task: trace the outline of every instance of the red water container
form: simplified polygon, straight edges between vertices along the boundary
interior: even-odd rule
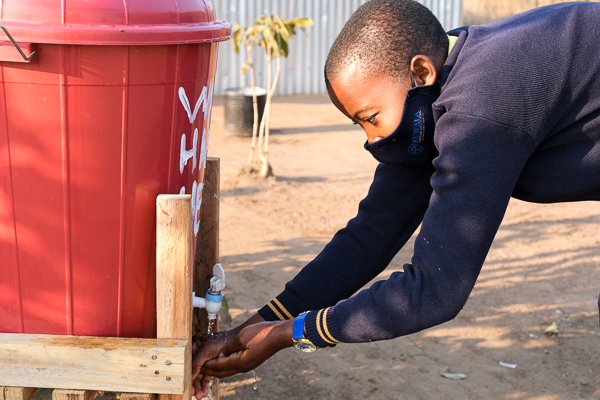
[[[213,0],[2,0],[0,14],[4,31],[0,34],[0,332],[135,337],[156,337],[155,239],[155,197],[162,193],[187,193],[193,195],[193,212],[197,231],[209,131],[218,42],[231,38],[230,24],[215,20]]]

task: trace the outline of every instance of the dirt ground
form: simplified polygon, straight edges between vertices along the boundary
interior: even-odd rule
[[[312,399],[498,399],[516,400],[600,399],[600,333],[597,304],[600,285],[600,203],[542,205],[512,201],[469,301],[455,320],[423,332],[389,341],[355,345],[342,344],[310,354],[302,354],[293,349],[284,350],[255,370],[259,377],[256,391],[251,373],[225,379],[226,387],[221,386],[221,397],[231,400]],[[215,100],[209,155],[221,157],[221,212],[220,255],[228,277],[227,297],[235,326],[239,324],[281,291],[286,283],[309,261],[319,253],[336,231],[355,215],[359,201],[366,195],[377,162],[362,148],[365,138],[361,130],[355,127],[322,96],[278,97],[273,107],[271,152],[275,178],[265,181],[235,175],[247,160],[250,139],[224,135],[222,99]],[[377,279],[384,279],[410,261],[413,245],[411,240]],[[440,371],[467,374],[466,379],[457,381],[443,378]],[[557,322],[561,334],[551,337],[544,335],[545,327]],[[499,362],[516,364],[516,368],[502,367]]]

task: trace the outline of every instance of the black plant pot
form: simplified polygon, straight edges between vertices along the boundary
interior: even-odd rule
[[[224,91],[225,98],[224,103],[225,133],[232,136],[252,136],[252,132],[254,120],[252,87],[244,87],[242,88],[231,88]],[[262,88],[258,87],[256,88],[258,111],[258,124],[260,124],[264,111],[267,91]]]

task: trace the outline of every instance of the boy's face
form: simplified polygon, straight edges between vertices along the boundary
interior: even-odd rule
[[[337,78],[331,81],[327,88],[330,99],[338,109],[355,123],[360,125],[365,131],[368,142],[372,143],[392,133],[398,126],[401,120],[406,93],[411,88],[411,84],[408,69],[404,78],[395,78],[379,75],[374,75],[353,63],[345,69]],[[416,86],[434,84],[437,78],[436,64],[440,63],[439,70],[443,65],[443,59],[433,63],[430,58],[423,56],[415,56],[411,65],[413,69]]]

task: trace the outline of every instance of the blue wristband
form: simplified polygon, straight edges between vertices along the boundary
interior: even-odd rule
[[[307,311],[300,314],[295,318],[293,326],[293,335],[292,339],[294,340],[298,340],[304,338],[304,325],[305,319],[309,312],[311,312],[312,311]]]

